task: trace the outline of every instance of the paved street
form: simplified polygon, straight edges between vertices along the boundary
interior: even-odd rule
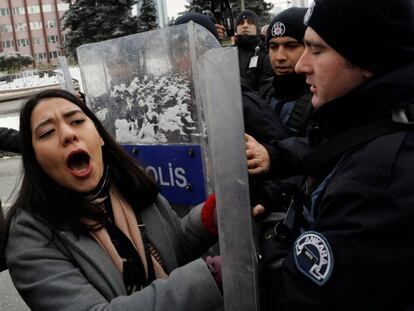
[[[0,273],[0,311],[21,311],[30,310],[20,297],[14,287],[7,271]]]

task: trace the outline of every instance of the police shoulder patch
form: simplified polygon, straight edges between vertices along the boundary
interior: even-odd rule
[[[323,235],[317,232],[311,231],[307,231],[300,236],[294,243],[294,255],[295,263],[299,271],[305,275],[320,286],[324,285],[328,280],[332,274],[334,262],[333,254],[329,243]]]

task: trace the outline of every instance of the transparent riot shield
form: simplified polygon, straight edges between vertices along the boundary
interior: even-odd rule
[[[205,200],[207,195],[216,192],[217,198],[220,239],[220,252],[223,258],[223,280],[226,310],[257,310],[256,271],[255,252],[252,237],[251,216],[248,192],[247,169],[243,139],[244,130],[239,79],[237,51],[220,49],[220,44],[210,32],[198,25],[191,23],[81,46],[77,51],[87,103],[106,127],[127,150],[154,176],[161,188],[161,192],[171,203],[195,205]]]
[[[253,310],[258,310],[259,306],[257,279],[257,254],[253,236],[253,228],[250,204],[244,136],[244,128],[241,91],[239,77],[238,55],[236,48],[222,48],[211,50],[205,53],[203,66],[205,89],[205,103],[209,142],[214,179],[214,189],[216,194],[220,252],[222,259],[222,265],[223,287],[226,311]]]
[[[79,63],[84,84],[87,103],[96,113],[105,126],[128,151],[153,175],[160,185],[162,194],[171,202],[177,204],[195,205],[205,200],[206,193],[211,192],[212,183],[205,172],[208,168],[208,151],[203,118],[202,99],[200,93],[200,85],[193,73],[198,60],[208,49],[220,47],[219,43],[211,33],[197,24],[189,24],[165,28],[160,30],[137,34],[97,43],[84,45],[77,50]]]

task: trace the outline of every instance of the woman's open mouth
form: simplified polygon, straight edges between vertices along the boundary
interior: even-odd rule
[[[88,177],[92,171],[92,165],[91,163],[89,154],[85,151],[81,149],[76,149],[69,154],[67,158],[66,163],[68,169],[71,174],[76,177],[83,178]]]

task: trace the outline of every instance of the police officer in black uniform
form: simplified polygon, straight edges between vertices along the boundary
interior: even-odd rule
[[[306,76],[302,74],[297,74],[294,69],[296,64],[304,50],[303,36],[306,28],[303,21],[307,8],[292,7],[279,13],[272,21],[267,29],[266,42],[273,73],[273,77],[267,79],[260,89],[258,94],[276,111],[281,121],[289,132],[289,136],[305,136],[309,123],[309,119],[313,109],[310,101],[311,97],[310,91],[306,83]]]
[[[236,21],[236,30],[235,45],[238,49],[240,75],[241,83],[245,85],[250,89],[257,92],[266,79],[272,77],[272,71],[270,65],[269,57],[265,46],[259,36],[258,16],[252,10],[245,10],[240,13]]]
[[[265,273],[263,302],[264,310],[409,310],[413,304],[412,285],[414,278],[414,190],[414,130],[414,2],[410,0],[316,0],[306,15],[305,51],[296,66],[297,72],[306,74],[312,95],[312,104],[316,111],[314,117],[316,124],[308,136],[312,151],[301,160],[279,145],[274,151],[269,173],[281,177],[291,174],[293,169],[305,171],[309,177],[304,188],[308,198],[290,206],[285,219],[264,238]],[[251,170],[261,164],[250,152],[249,166]]]

